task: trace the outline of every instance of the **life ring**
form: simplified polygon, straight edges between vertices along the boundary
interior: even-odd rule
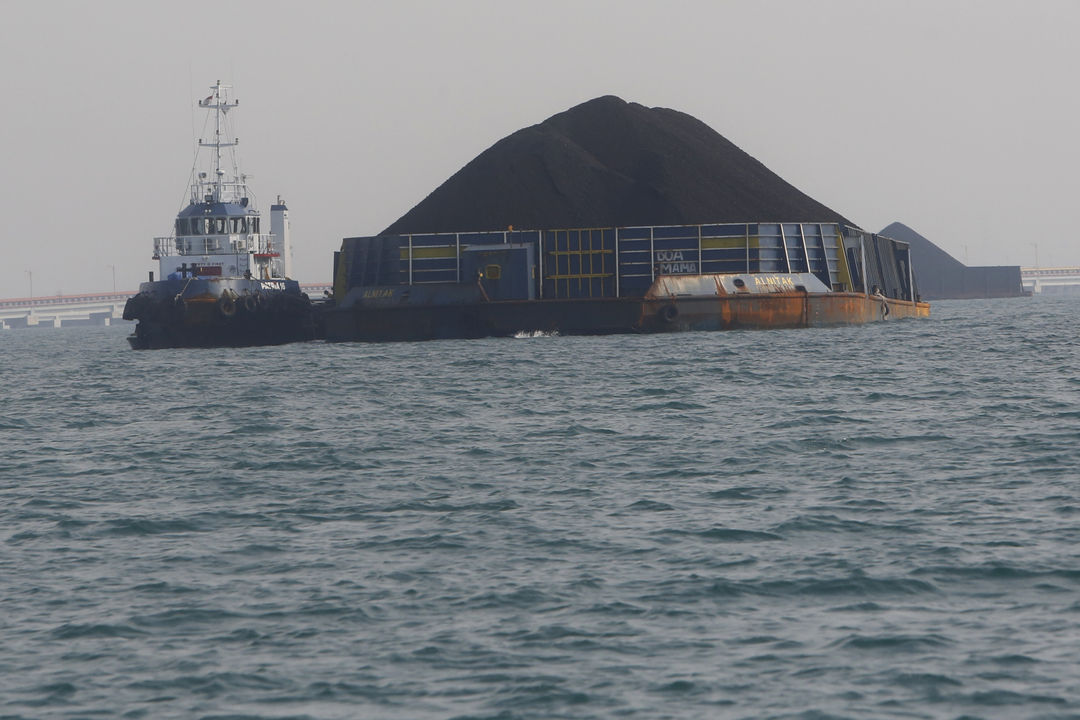
[[[237,310],[235,301],[227,293],[223,293],[217,304],[218,310],[223,317],[228,318],[235,316]]]
[[[678,308],[672,304],[662,307],[658,314],[661,320],[667,323],[673,323],[678,318],[679,312]]]

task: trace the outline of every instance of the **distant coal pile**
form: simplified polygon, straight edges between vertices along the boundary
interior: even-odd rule
[[[880,235],[910,243],[913,267],[916,278],[916,284],[923,298],[927,300],[944,299],[970,299],[1021,296],[1023,291],[1019,266],[967,266],[909,227],[899,222],[894,222],[880,231]]]
[[[670,109],[650,108],[609,95],[591,100],[504,138],[471,161],[381,234],[388,235],[414,233],[533,228],[537,229],[762,221],[851,222],[797,189],[693,116]]]

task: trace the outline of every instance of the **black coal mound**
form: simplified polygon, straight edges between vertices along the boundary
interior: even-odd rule
[[[770,221],[848,222],[841,215],[802,193],[715,131],[690,115],[666,108],[648,108],[610,95],[591,100],[508,136],[480,154],[381,234],[537,228],[588,227]]]
[[[926,300],[1014,297],[1024,295],[1020,266],[967,266],[954,258],[931,241],[903,223],[895,222],[881,230],[880,234],[910,244],[917,287]]]

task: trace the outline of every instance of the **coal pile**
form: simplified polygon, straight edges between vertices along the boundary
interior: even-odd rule
[[[916,284],[924,300],[1016,297],[1023,294],[1020,266],[967,266],[954,258],[931,241],[902,223],[894,222],[880,231],[881,235],[910,244]]]
[[[609,95],[584,103],[506,137],[476,157],[381,234],[397,234],[483,230],[530,229],[771,221],[853,223],[800,191],[699,120],[684,113],[664,108],[649,108]]]

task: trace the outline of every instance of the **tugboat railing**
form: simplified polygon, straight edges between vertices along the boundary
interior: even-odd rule
[[[257,235],[238,235],[176,237],[172,236],[154,238],[154,260],[166,256],[213,255],[243,253],[263,253],[276,254],[280,252],[275,237],[271,232]]]

